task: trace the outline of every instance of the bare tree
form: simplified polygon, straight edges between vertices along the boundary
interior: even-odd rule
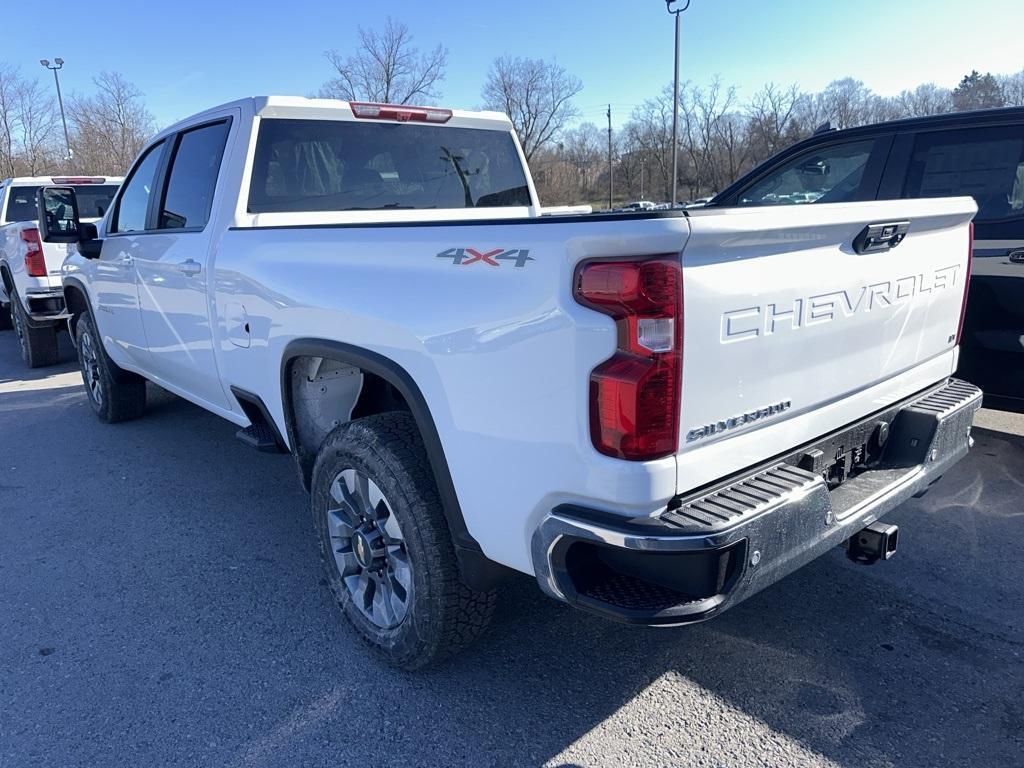
[[[517,57],[498,57],[491,65],[482,93],[486,107],[504,112],[512,121],[528,162],[541,147],[549,143],[578,112],[572,100],[582,89],[582,82],[555,62]]]
[[[952,110],[952,102],[950,90],[939,86],[933,83],[924,83],[911,90],[905,90],[896,97],[900,107],[901,117],[917,117],[945,113]]]
[[[439,97],[438,86],[444,78],[447,64],[447,51],[441,44],[428,53],[422,53],[412,43],[413,39],[407,25],[388,16],[382,32],[359,28],[359,49],[354,55],[345,56],[336,49],[324,53],[337,75],[323,84],[319,93],[321,97],[384,103],[408,104],[414,101]]]
[[[792,142],[791,132],[795,114],[800,102],[801,94],[796,84],[781,88],[773,83],[768,83],[753,96],[748,111],[750,138],[759,145],[757,149],[759,155],[766,157],[773,155],[785,146]]]
[[[17,149],[15,165],[18,174],[33,176],[39,175],[56,164],[63,153],[58,147],[58,115],[54,99],[44,91],[37,80],[23,79],[14,92],[14,122],[17,128]]]
[[[74,165],[77,170],[89,173],[109,172],[124,173],[155,128],[153,116],[145,107],[141,91],[117,72],[103,72],[93,80],[97,90],[92,96],[76,96],[69,100],[68,116],[73,132]]]
[[[5,178],[15,176],[15,142],[16,122],[15,105],[17,101],[17,93],[21,86],[22,81],[16,69],[7,64],[1,64],[0,69],[0,173]]]
[[[1013,74],[997,77],[998,83],[1003,95],[1006,106],[1024,106],[1024,69]]]

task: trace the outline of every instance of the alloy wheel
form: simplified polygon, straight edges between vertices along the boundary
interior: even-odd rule
[[[88,329],[83,328],[80,332],[80,337],[79,341],[81,361],[81,370],[84,382],[93,400],[98,407],[103,404],[98,354]]]
[[[374,481],[356,469],[345,469],[336,476],[330,485],[326,521],[335,563],[342,582],[355,607],[368,620],[381,629],[392,629],[400,625],[407,615],[412,595],[412,571],[401,528],[390,504]]]

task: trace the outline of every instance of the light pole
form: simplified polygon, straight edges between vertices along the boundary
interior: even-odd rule
[[[610,211],[613,207],[613,195],[614,175],[613,164],[612,141],[612,119],[611,104],[609,104],[607,109],[608,131],[608,162],[609,176],[608,205]]]
[[[64,61],[61,57],[54,58],[54,65],[51,66],[50,61],[46,59],[40,60],[40,64],[53,72],[56,88],[66,144],[68,161],[72,159],[72,153],[62,97],[59,81],[58,72],[64,65]]]
[[[681,14],[688,9],[691,0],[665,0],[668,12],[674,16],[675,34],[674,70],[673,93],[672,161],[671,206],[673,210],[677,202],[678,158],[679,67],[681,31],[680,18]]]

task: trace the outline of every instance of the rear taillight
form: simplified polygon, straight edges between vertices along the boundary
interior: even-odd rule
[[[25,229],[21,231],[21,238],[26,245],[25,264],[28,275],[32,277],[43,277],[47,276],[47,270],[38,231],[37,229]]]
[[[606,455],[636,461],[656,459],[673,454],[677,449],[680,412],[682,354],[682,269],[677,257],[659,257],[643,260],[586,262],[577,269],[574,296],[580,304],[609,315],[616,321],[618,336],[617,352],[593,370],[590,381],[590,420],[592,441],[597,450]]]
[[[972,221],[969,226],[968,252],[966,268],[964,279],[962,304],[957,333],[956,338],[956,344],[960,345],[963,332],[966,314],[970,283],[972,271],[974,232],[974,222]]]
[[[452,111],[448,109],[424,107],[357,102],[350,102],[350,106],[355,117],[362,119],[395,120],[401,122],[413,122],[444,123],[451,119]]]

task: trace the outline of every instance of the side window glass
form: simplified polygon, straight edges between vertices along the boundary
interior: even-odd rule
[[[163,140],[149,149],[143,158],[135,167],[125,184],[119,201],[113,228],[113,232],[137,232],[146,230],[146,216],[163,146]]]
[[[874,138],[850,143],[826,146],[797,156],[772,171],[739,195],[737,204],[750,206],[836,202],[846,202],[860,199],[859,192],[865,170],[875,143]]]
[[[945,131],[920,134],[915,141],[903,194],[907,198],[969,195],[974,197],[979,209],[976,220],[993,220],[1024,214],[1024,126],[1001,126],[997,127]]]
[[[227,138],[229,122],[222,122],[191,130],[181,135],[171,163],[166,192],[159,218],[159,229],[190,228],[203,228],[209,217],[219,169]]]

